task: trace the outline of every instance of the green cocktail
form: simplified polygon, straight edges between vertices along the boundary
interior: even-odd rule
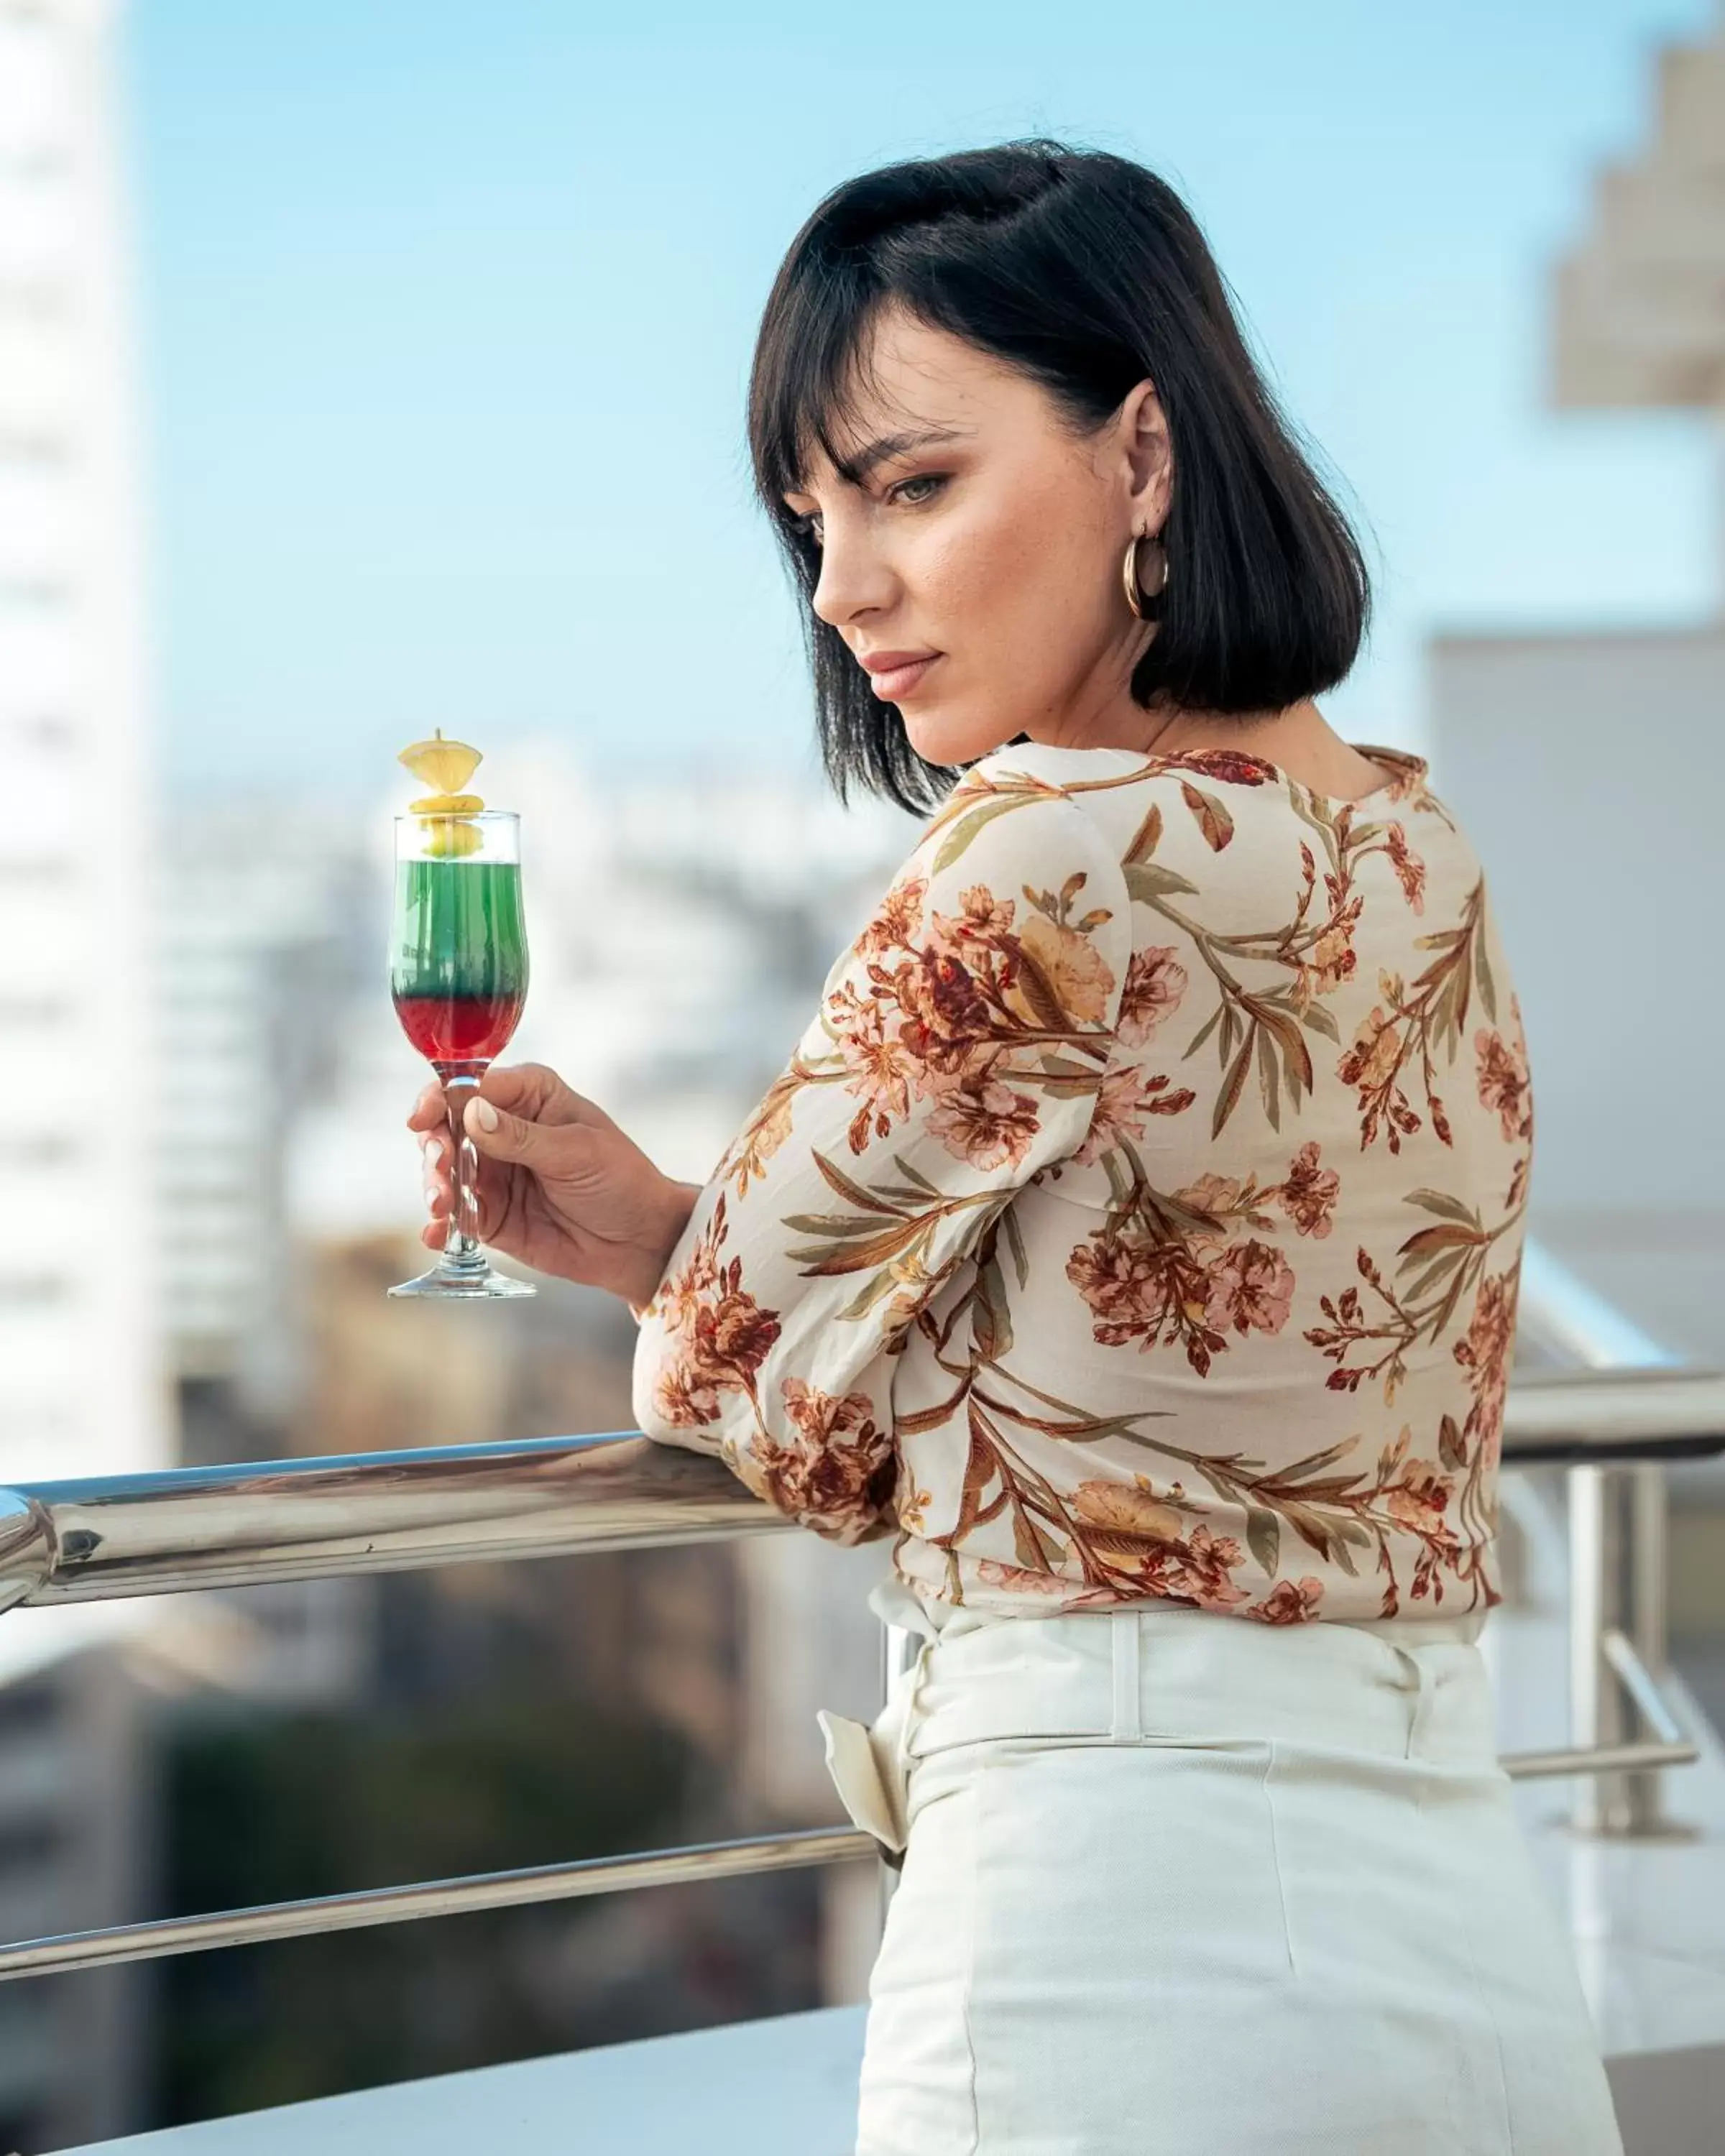
[[[403,1029],[414,1047],[445,1076],[462,1065],[486,1065],[505,1049],[519,1021],[529,979],[519,864],[504,860],[413,858],[398,860],[391,984],[394,1004]]]

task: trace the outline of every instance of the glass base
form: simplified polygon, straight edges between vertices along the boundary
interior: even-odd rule
[[[483,1259],[475,1264],[454,1265],[444,1260],[419,1276],[390,1287],[387,1292],[392,1297],[430,1297],[444,1299],[512,1299],[534,1296],[538,1291],[533,1284],[494,1270]]]

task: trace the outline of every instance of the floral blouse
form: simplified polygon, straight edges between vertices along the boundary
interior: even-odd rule
[[[1353,804],[1317,794],[1266,762],[1230,750],[1167,756],[1033,744],[1000,748],[971,767],[932,818],[860,935],[833,966],[809,1028],[706,1184],[642,1319],[634,1368],[634,1412],[652,1439],[719,1455],[763,1500],[840,1543],[895,1534],[895,1571],[920,1596],[1003,1614],[1034,1614],[1153,1599],[1277,1624],[1485,1609],[1496,1602],[1497,1477],[1529,1168],[1532,1114],[1523,1032],[1476,858],[1414,757],[1373,747],[1389,783]]]

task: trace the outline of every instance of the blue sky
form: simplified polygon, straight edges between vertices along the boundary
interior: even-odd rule
[[[436,725],[483,742],[532,731],[564,734],[603,768],[814,767],[797,623],[745,480],[741,399],[757,313],[782,249],[819,193],[843,176],[891,158],[1042,131],[1141,157],[1181,187],[1202,219],[1289,407],[1343,480],[1378,560],[1379,623],[1371,651],[1328,710],[1354,738],[1421,742],[1420,640],[1435,627],[1690,619],[1716,601],[1715,467],[1702,424],[1680,415],[1553,415],[1543,408],[1548,267],[1585,223],[1591,172],[1645,136],[1657,45],[1708,29],[1706,0],[1470,0],[1414,7],[1369,0],[1158,0],[1131,10],[1090,0],[874,0],[867,9],[668,3],[627,11],[583,0],[133,0],[123,56],[139,286],[157,706],[169,781],[198,788],[279,781],[285,729],[305,742],[334,788],[372,798],[400,742]]]

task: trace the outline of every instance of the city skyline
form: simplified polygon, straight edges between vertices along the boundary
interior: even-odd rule
[[[1330,711],[1353,737],[1423,744],[1422,645],[1441,627],[1683,620],[1717,602],[1716,468],[1700,420],[1546,412],[1545,322],[1551,266],[1584,221],[1593,173],[1646,134],[1658,46],[1711,25],[1707,0],[1541,0],[1503,18],[1479,1],[1418,21],[1332,0],[1292,21],[1257,4],[1156,15],[1125,45],[1116,15],[1069,10],[1055,53],[1029,8],[877,11],[866,48],[776,6],[711,20],[674,6],[647,41],[578,14],[438,6],[228,12],[203,0],[138,0],[126,26],[154,571],[155,674],[165,773],[177,788],[314,783],[369,804],[400,742],[438,723],[480,740],[552,734],[598,768],[815,773],[797,620],[745,480],[741,394],[757,311],[783,244],[826,186],[886,158],[1041,131],[1143,157],[1183,188],[1204,223],[1296,422],[1315,439],[1361,518],[1379,584],[1375,643]]]

